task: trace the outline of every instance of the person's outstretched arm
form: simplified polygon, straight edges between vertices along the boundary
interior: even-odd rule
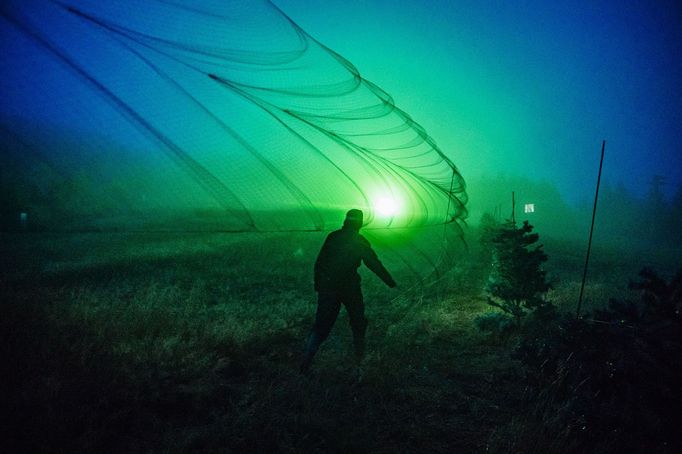
[[[381,262],[368,241],[364,237],[360,236],[359,238],[362,248],[362,259],[365,265],[381,279],[388,286],[392,288],[396,287],[396,283],[388,271]]]

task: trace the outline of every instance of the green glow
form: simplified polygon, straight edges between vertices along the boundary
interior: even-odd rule
[[[388,196],[382,196],[375,199],[374,204],[374,209],[376,213],[379,217],[386,218],[390,218],[395,216],[401,212],[401,207],[399,203],[395,198]]]
[[[363,77],[353,64],[310,37],[269,1],[229,2],[194,1],[191,10],[173,2],[99,2],[70,0],[68,7],[50,1],[45,8],[19,1],[2,24],[4,98],[0,113],[0,169],[13,177],[12,186],[22,190],[11,200],[2,200],[3,206],[15,206],[43,225],[63,225],[67,228],[208,229],[237,231],[320,230],[335,228],[350,206],[366,210],[368,227],[415,227],[440,224],[445,218],[465,218],[466,185],[453,162],[418,123],[395,103],[391,94]]]

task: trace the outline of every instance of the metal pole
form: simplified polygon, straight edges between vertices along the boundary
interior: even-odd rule
[[[516,192],[512,191],[512,223],[514,226],[515,228],[515,193]]]
[[[451,205],[453,188],[454,188],[454,181],[456,173],[456,171],[454,167],[453,169],[450,187],[448,194],[448,202],[446,210],[446,217],[445,224],[446,224],[451,221],[450,215],[449,214],[449,210]]]
[[[583,275],[579,297],[576,313],[576,318],[580,317],[580,313],[582,302],[590,254],[595,220],[599,190],[604,156],[605,144],[606,140],[603,140],[601,151],[601,155],[597,182],[592,216],[591,225],[586,256]]]

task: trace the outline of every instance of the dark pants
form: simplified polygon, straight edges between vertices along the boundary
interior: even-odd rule
[[[339,314],[341,303],[345,306],[349,317],[349,321],[353,334],[355,351],[356,355],[361,358],[364,353],[364,339],[367,326],[367,320],[364,314],[364,304],[361,290],[358,286],[357,288],[348,288],[341,290],[322,290],[318,292],[318,303],[315,322],[313,329],[314,339],[314,345],[310,345],[313,351],[313,355],[318,346],[327,338]]]
[[[315,314],[315,325],[313,328],[320,342],[323,342],[327,337],[332,329],[341,309],[341,304],[345,305],[353,335],[353,339],[356,344],[364,340],[367,327],[367,320],[365,317],[365,304],[362,299],[362,292],[359,287],[339,290],[323,290],[318,293],[317,298],[317,314]]]

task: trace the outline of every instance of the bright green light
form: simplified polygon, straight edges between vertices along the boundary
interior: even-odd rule
[[[391,197],[384,196],[376,199],[374,203],[374,208],[378,216],[383,217],[392,217],[399,213],[400,207],[398,203],[395,199]]]

